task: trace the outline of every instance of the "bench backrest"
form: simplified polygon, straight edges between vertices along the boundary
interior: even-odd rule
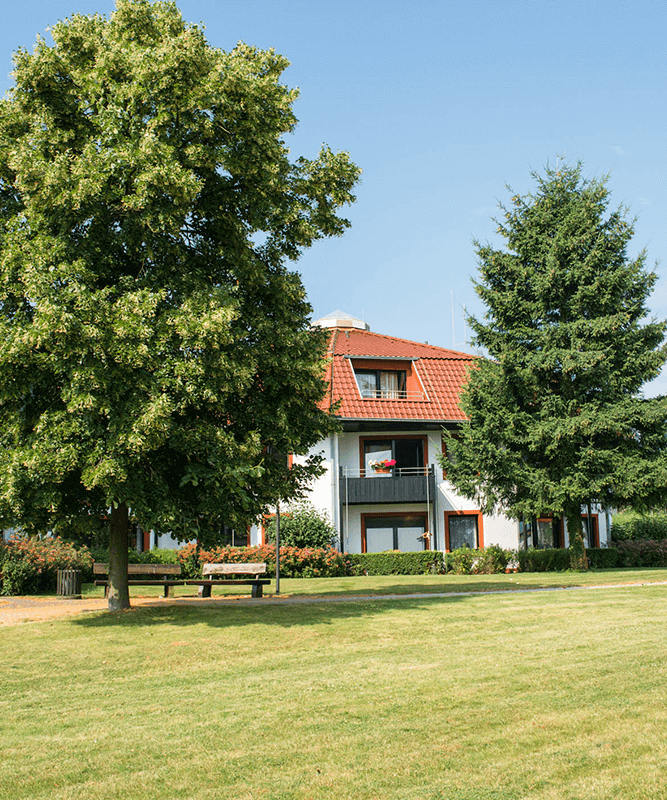
[[[203,565],[202,576],[219,575],[242,574],[257,575],[266,573],[266,563],[207,563]]]
[[[136,564],[132,563],[128,565],[128,575],[134,575],[177,575],[181,575],[181,568],[180,564]],[[108,563],[93,563],[93,574],[108,574]]]

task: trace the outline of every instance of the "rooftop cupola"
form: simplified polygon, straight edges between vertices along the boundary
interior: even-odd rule
[[[370,326],[364,321],[354,317],[350,314],[341,310],[337,310],[311,323],[315,326],[326,328],[330,327],[343,328],[353,328],[368,331],[370,331]]]

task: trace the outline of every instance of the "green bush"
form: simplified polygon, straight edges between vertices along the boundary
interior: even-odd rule
[[[354,554],[348,554],[353,574],[374,576],[387,575],[418,575],[443,572],[443,554],[438,551],[420,551],[416,552],[388,551],[386,552]]]
[[[128,554],[128,562],[138,564],[179,564],[178,550],[163,548],[155,548],[151,550],[142,552],[134,550],[130,550]]]
[[[619,566],[619,557],[618,550],[612,546],[608,548],[593,548],[587,549],[586,553],[588,558],[589,566],[595,569],[612,569]]]
[[[463,547],[451,551],[447,556],[447,569],[455,574],[470,574],[477,554],[479,552],[468,547]]]
[[[8,596],[17,596],[35,594],[41,589],[40,580],[41,576],[37,567],[34,563],[25,560],[11,559],[6,559],[2,565],[2,585],[0,589],[0,594]]]
[[[63,569],[81,569],[83,581],[92,580],[92,556],[85,546],[78,550],[73,544],[65,542],[58,537],[24,537],[14,538],[6,542],[0,542],[0,594],[5,595],[30,594],[42,591],[52,591],[56,589],[57,571]]]
[[[330,548],[337,537],[336,530],[327,515],[319,511],[309,503],[301,503],[293,506],[280,517],[280,545],[302,548]],[[276,519],[273,517],[268,520],[266,527],[266,541],[270,544],[275,544],[276,538]]]
[[[505,550],[496,545],[491,545],[479,550],[475,550],[465,547],[454,550],[446,555],[446,569],[456,574],[490,574],[504,572],[510,562],[515,558],[515,554],[509,550]]]
[[[492,574],[504,572],[507,566],[514,556],[512,551],[502,549],[497,545],[490,545],[477,552],[472,568],[472,574]]]
[[[570,554],[569,549],[556,548],[552,549],[534,549],[530,548],[527,550],[520,550],[517,554],[517,559],[519,563],[519,570],[522,572],[537,572],[564,571],[570,569]]]
[[[624,541],[651,540],[659,541],[667,539],[667,513],[663,511],[658,511],[642,514],[631,511],[625,511],[614,515],[611,530],[611,539],[616,542]]]

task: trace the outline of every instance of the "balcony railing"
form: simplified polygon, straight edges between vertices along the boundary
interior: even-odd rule
[[[422,401],[426,398],[423,392],[415,391],[405,391],[382,389],[370,389],[366,388],[360,391],[363,399],[402,400]]]
[[[432,502],[435,492],[435,477],[433,467],[391,468],[389,472],[379,473],[373,470],[353,469],[340,467],[340,491],[341,499],[344,504],[421,503]]]

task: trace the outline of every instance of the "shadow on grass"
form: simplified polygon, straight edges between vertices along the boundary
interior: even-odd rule
[[[444,598],[427,598],[385,599],[381,597],[360,601],[356,600],[318,603],[316,598],[311,602],[295,604],[284,604],[280,601],[268,600],[251,604],[224,602],[216,606],[203,606],[171,604],[159,607],[158,603],[133,607],[127,611],[113,612],[96,612],[72,619],[71,624],[87,628],[105,628],[114,627],[131,628],[164,624],[179,626],[189,626],[195,624],[205,624],[215,628],[229,628],[255,624],[290,627],[301,625],[323,624],[344,618],[360,618],[390,611],[394,608],[418,610],[424,610],[425,605],[437,602],[459,602],[468,598],[463,595]]]
[[[164,600],[157,597],[145,604],[120,612],[99,612],[73,619],[72,624],[89,628],[126,627],[130,628],[163,624],[183,626],[205,624],[215,628],[239,627],[249,624],[263,624],[290,627],[301,625],[320,624],[343,618],[360,618],[392,611],[396,608],[414,610],[425,610],[433,604],[449,604],[479,598],[507,598],[513,595],[527,596],[523,592],[536,592],[540,595],[585,589],[591,583],[543,583],[538,577],[516,585],[475,583],[454,586],[445,584],[437,589],[419,584],[384,585],[381,590],[361,589],[353,594],[350,589],[337,593],[302,595],[291,595],[290,600],[274,599],[270,596],[249,603],[245,600],[235,601],[229,597],[213,597],[220,602],[216,605],[203,605],[212,601],[204,600],[200,606],[196,599],[183,597]],[[452,592],[444,597],[437,594],[445,592]],[[600,583],[604,583],[604,575],[600,575]]]

